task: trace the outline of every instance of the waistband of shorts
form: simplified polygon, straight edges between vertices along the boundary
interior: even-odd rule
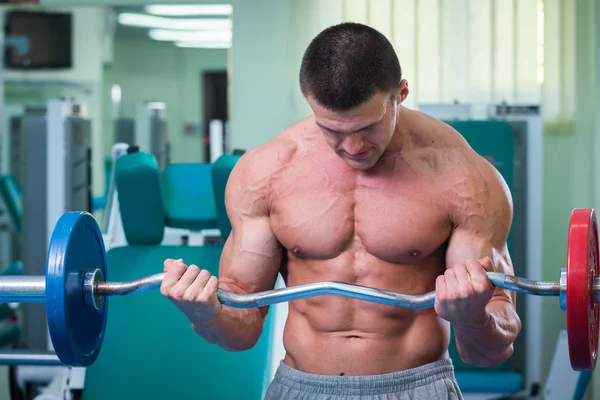
[[[345,395],[349,396],[370,395],[399,392],[427,385],[440,380],[448,379],[455,380],[452,359],[444,359],[407,370],[383,374],[360,376],[333,376],[312,374],[297,370],[281,362],[274,376],[273,383],[284,385],[303,392],[330,395]]]

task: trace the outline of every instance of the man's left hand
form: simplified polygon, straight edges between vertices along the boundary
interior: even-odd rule
[[[486,307],[493,295],[495,288],[487,276],[486,271],[494,271],[493,263],[488,256],[480,260],[470,260],[463,264],[458,264],[446,270],[444,274],[439,276],[436,281],[436,294],[434,307],[437,314],[456,327],[484,327],[490,319],[490,315],[486,312]]]

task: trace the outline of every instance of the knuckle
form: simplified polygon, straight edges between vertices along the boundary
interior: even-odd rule
[[[442,296],[441,300],[448,302],[450,301],[454,301],[456,296],[454,291],[452,290],[447,290],[443,296]]]
[[[474,279],[473,282],[475,289],[479,291],[487,289],[487,288],[492,285],[487,281],[478,277],[479,278]]]
[[[482,268],[482,267],[479,263],[475,261],[476,262],[471,263],[467,265],[467,270],[469,270],[471,272],[477,272],[477,273],[481,272]]]
[[[198,276],[203,279],[208,279],[206,278],[210,277],[210,274],[208,270],[202,269],[200,271]]]
[[[182,275],[186,270],[186,266],[180,263],[178,264],[174,264],[171,269],[170,272],[172,271],[173,275]]]
[[[169,295],[169,291],[168,287],[165,287],[164,285],[160,287],[160,292],[163,296],[167,296]]]
[[[189,289],[191,290],[186,291],[184,296],[184,300],[189,301],[194,301],[197,299],[198,295],[198,290],[194,289]]]
[[[179,300],[182,300],[185,293],[185,289],[178,286],[179,287],[175,287],[172,292],[172,297]]]
[[[210,294],[209,294],[205,291],[204,291],[197,295],[196,300],[201,303],[208,303],[210,299]]]

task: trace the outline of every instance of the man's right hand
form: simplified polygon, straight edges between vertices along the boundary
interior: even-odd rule
[[[206,322],[214,318],[221,312],[222,306],[217,297],[217,290],[219,283],[218,278],[212,275],[206,270],[202,270],[194,265],[186,266],[182,259],[177,260],[168,259],[164,263],[165,276],[163,279],[160,290],[161,294],[173,302],[179,309],[185,313],[191,323],[199,323]]]

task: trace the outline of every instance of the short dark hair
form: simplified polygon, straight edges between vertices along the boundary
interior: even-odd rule
[[[333,111],[348,111],[366,102],[377,92],[395,94],[399,87],[402,78],[401,67],[393,47],[387,38],[375,29],[362,24],[346,22],[326,28],[313,39],[305,51],[300,68],[299,79],[301,91],[306,96],[310,95],[321,105]]]

